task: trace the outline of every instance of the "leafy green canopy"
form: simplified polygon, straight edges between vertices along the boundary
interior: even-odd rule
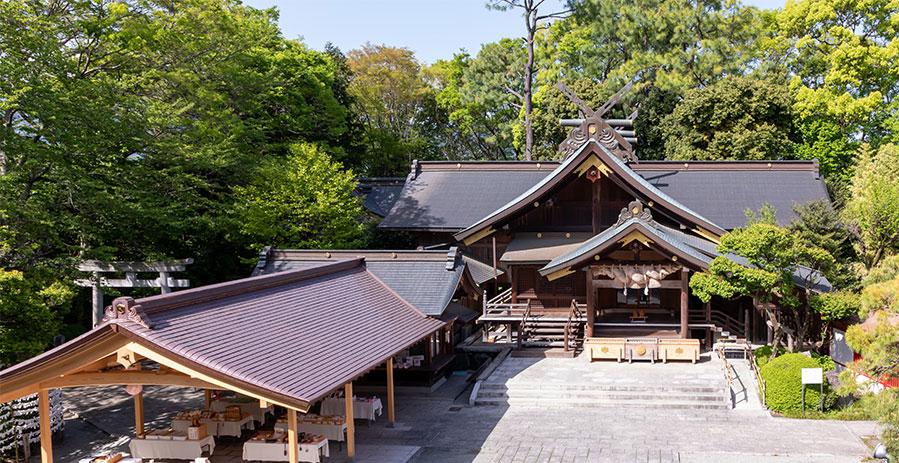
[[[257,249],[267,245],[291,248],[334,248],[359,246],[363,228],[358,218],[362,215],[361,201],[354,193],[356,184],[352,172],[342,170],[342,166],[311,144],[291,145],[289,156],[281,159],[275,159],[258,171],[257,175],[248,186],[235,188],[239,198],[241,231],[249,237]]]
[[[855,239],[856,251],[861,261],[868,270],[877,266],[886,255],[899,249],[899,146],[892,144],[885,144],[876,151],[866,146],[861,150],[855,175],[850,186],[851,195],[844,208],[844,216]]]
[[[56,333],[61,321],[58,312],[52,309],[68,302],[72,296],[71,287],[59,282],[38,282],[37,278],[26,279],[22,272],[0,269],[0,347],[0,367],[13,365],[44,351]]]

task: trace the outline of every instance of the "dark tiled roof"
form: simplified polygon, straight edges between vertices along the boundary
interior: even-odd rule
[[[728,168],[727,162],[705,163],[690,162],[687,168],[683,168],[684,163],[666,162],[640,163],[637,172],[655,186],[725,229],[733,229],[743,226],[746,222],[745,212],[747,208],[755,212],[768,203],[777,210],[777,220],[785,226],[794,218],[792,211],[794,202],[801,204],[828,198],[824,181],[813,162],[784,162],[734,163]]]
[[[458,250],[454,248],[449,251],[378,251],[356,250],[291,250],[271,249],[257,267],[253,275],[268,274],[292,269],[303,268],[343,259],[359,257],[365,257],[365,267],[380,280],[413,306],[427,315],[439,317],[450,303],[466,269],[466,264]]]
[[[778,218],[781,223],[788,223],[792,217],[792,205],[794,201],[801,204],[820,199],[828,199],[825,186],[814,161],[773,161],[769,162],[735,161],[689,162],[687,167],[680,161],[646,161],[628,165],[657,189],[723,228],[732,229],[745,225],[745,209],[757,210],[767,202],[778,210]],[[394,229],[458,231],[468,227],[504,205],[542,180],[559,162],[548,161],[541,163],[540,171],[507,167],[509,163],[467,162],[459,163],[462,167],[453,169],[456,163],[439,163],[421,162],[417,177],[410,176],[395,206],[385,218],[380,226]]]
[[[462,257],[466,262],[468,270],[475,282],[479,285],[494,279],[494,270],[492,265],[482,261],[476,257],[463,253]],[[497,265],[496,276],[500,276],[506,273],[505,271],[501,266]]]
[[[396,203],[381,223],[379,227],[391,229],[446,231],[458,231],[471,225],[522,193],[542,179],[555,167],[555,163],[530,163],[524,162],[500,163],[496,162],[474,163],[433,163],[421,162],[419,170],[410,175]]]
[[[136,300],[143,314],[152,322],[151,329],[130,321],[105,322],[91,332],[29,361],[0,372],[1,381],[42,363],[82,347],[84,340],[109,331],[111,323],[118,327],[118,333],[215,378],[247,386],[302,408],[382,363],[392,356],[442,327],[444,323],[424,315],[394,293],[362,265],[362,259],[352,259],[312,268],[254,277]]]
[[[363,206],[368,210],[381,217],[385,217],[396,202],[404,186],[404,178],[360,178],[358,181],[357,194],[363,198]]]

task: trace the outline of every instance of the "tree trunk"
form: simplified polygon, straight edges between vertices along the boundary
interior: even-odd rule
[[[783,336],[783,332],[781,328],[781,324],[778,316],[768,302],[763,302],[763,307],[771,324],[773,332],[772,353],[768,361],[772,361],[777,356],[779,347]]]
[[[531,118],[532,106],[532,84],[534,60],[534,37],[537,26],[537,10],[535,9],[526,13],[527,33],[526,43],[528,56],[525,68],[524,80],[523,103],[525,115],[525,126],[526,136],[525,157],[528,161],[532,160],[534,137]]]

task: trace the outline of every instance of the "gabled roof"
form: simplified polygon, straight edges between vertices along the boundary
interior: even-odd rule
[[[390,357],[446,325],[441,321],[425,316],[401,298],[363,266],[363,259],[352,259],[309,268],[253,277],[130,301],[119,297],[107,311],[103,322],[91,331],[45,353],[0,372],[0,388],[6,392],[53,379],[67,372],[79,355],[86,364],[97,359],[89,353],[102,343],[119,337],[141,349],[150,360],[166,359],[166,366],[192,376],[201,375],[216,383],[303,411],[329,393],[386,361]]]
[[[356,190],[356,194],[363,198],[363,206],[372,213],[381,217],[385,217],[396,202],[404,186],[404,178],[394,178],[359,178]]]
[[[526,190],[546,176],[558,163],[514,161],[510,162],[416,162],[396,203],[381,223],[380,228],[424,231],[455,232],[467,227]]]
[[[621,241],[632,239],[635,232],[652,242],[652,249],[658,250],[663,249],[666,254],[678,256],[678,262],[689,266],[696,270],[707,268],[713,259],[691,246],[681,238],[682,233],[651,220],[644,220],[638,217],[632,217],[622,221],[598,234],[575,249],[554,259],[539,270],[540,274],[552,278],[553,274],[561,276],[589,263],[595,255],[602,253],[612,248],[617,248],[621,246]]]
[[[469,243],[492,233],[494,226],[514,217],[533,205],[538,203],[556,187],[569,179],[571,175],[583,175],[591,166],[597,168],[601,174],[618,177],[626,184],[622,187],[628,187],[645,199],[656,203],[656,207],[666,210],[686,223],[699,228],[706,233],[722,236],[725,230],[698,214],[652,185],[613,155],[600,143],[594,140],[590,140],[543,179],[526,191],[472,225],[454,235],[456,239]]]
[[[365,258],[364,267],[406,301],[426,315],[434,317],[440,317],[452,301],[454,295],[461,282],[467,278],[471,286],[477,286],[468,271],[466,262],[456,247],[448,250],[406,250],[402,251],[366,250],[299,250],[266,248],[260,255],[260,260],[252,275],[271,274],[288,270],[305,268],[350,258]]]
[[[467,268],[475,282],[479,286],[486,282],[493,280],[497,277],[505,274],[505,269],[498,265],[494,276],[494,267],[474,256],[462,252],[462,259],[467,263]]]
[[[755,211],[767,203],[775,207],[779,224],[786,225],[794,218],[792,207],[794,202],[801,204],[821,199],[828,200],[824,179],[820,175],[815,161],[664,161],[641,161],[627,166],[658,189],[714,223],[728,230],[742,227],[746,222],[744,211],[748,209]],[[416,172],[409,177],[397,203],[398,209],[390,211],[381,226],[390,229],[457,232],[471,225],[529,189],[561,164],[557,161],[541,161],[539,170],[535,167],[538,162],[424,161],[416,163]]]

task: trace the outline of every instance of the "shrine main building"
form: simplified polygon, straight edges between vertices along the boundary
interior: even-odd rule
[[[816,161],[639,161],[623,131],[598,116],[572,121],[575,126],[561,147],[562,161],[462,162],[414,162],[403,186],[391,185],[392,191],[378,196],[383,215],[381,229],[414,233],[423,249],[442,249],[455,246],[485,275],[477,281],[485,291],[480,318],[489,341],[513,342],[521,346],[553,346],[576,347],[587,337],[617,338],[702,339],[708,344],[720,337],[738,337],[758,341],[770,336],[766,322],[749,297],[734,300],[714,299],[706,305],[690,294],[689,276],[705,270],[717,255],[716,247],[722,234],[746,224],[746,210],[756,211],[768,204],[775,208],[777,221],[784,226],[793,219],[793,205],[830,199]],[[828,290],[829,283],[821,277],[818,290]]]

